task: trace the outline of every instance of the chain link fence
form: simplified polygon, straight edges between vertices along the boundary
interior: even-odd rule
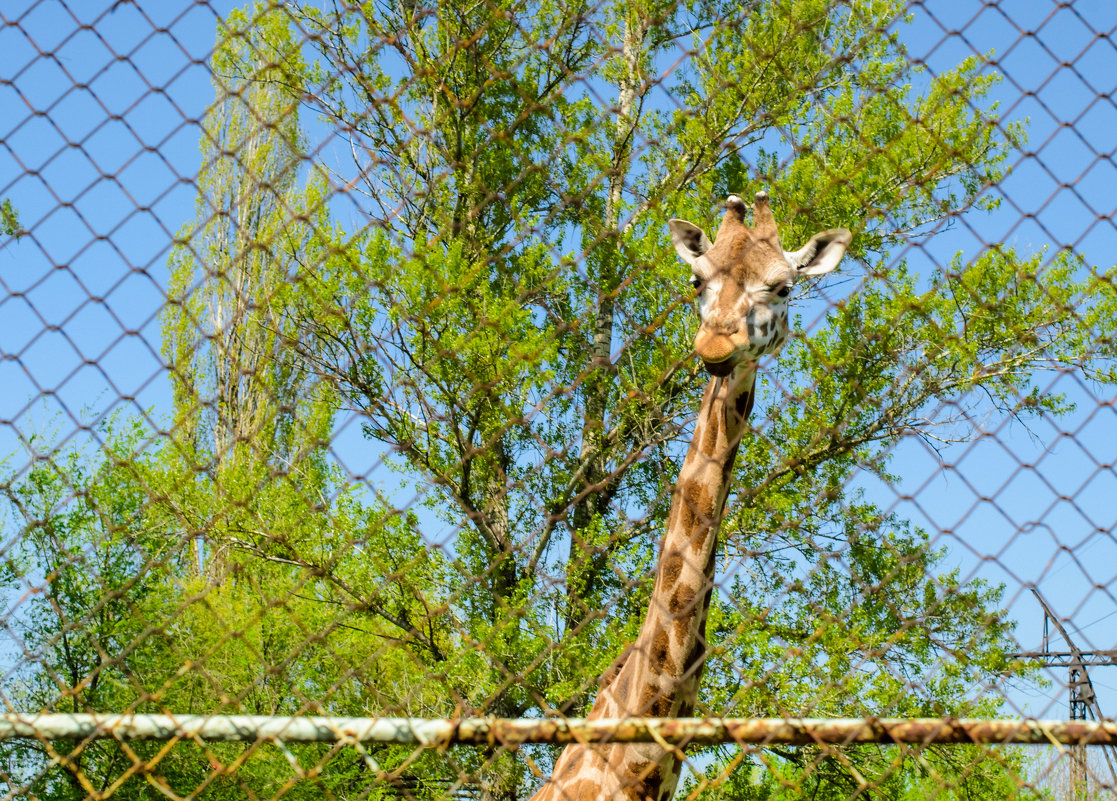
[[[7,0],[0,9],[0,600],[0,770],[5,798],[655,799],[1102,799],[1117,787],[1117,609],[1116,336],[1117,6],[1100,1],[746,0],[264,2],[108,0]]]

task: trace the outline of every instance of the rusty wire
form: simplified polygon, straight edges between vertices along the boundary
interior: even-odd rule
[[[398,743],[442,748],[453,744],[512,747],[536,743],[554,744],[628,742],[686,745],[754,744],[759,745],[846,745],[866,743],[902,743],[922,745],[941,743],[968,744],[1117,745],[1117,724],[1109,722],[919,718],[865,719],[760,719],[635,718],[586,720],[469,718],[455,720],[416,719],[250,716],[204,716],[61,714],[10,714],[0,717],[0,740],[16,738],[42,739],[197,740],[218,742],[355,743]]]
[[[13,0],[0,9],[0,683],[0,770],[4,798],[530,798],[564,756],[655,754],[639,781],[681,771],[678,798],[1100,797],[1116,787],[1117,394],[1116,11],[1087,1],[822,0],[424,3]],[[738,282],[748,303],[791,291],[788,343],[760,359],[756,398],[720,407],[702,398],[733,385],[701,338],[774,335],[778,322],[735,322],[705,294]],[[681,262],[705,232],[765,229],[769,207],[782,245],[820,274],[784,287]],[[728,495],[707,587],[657,590],[685,573],[659,545]],[[736,411],[753,412],[721,477],[683,483],[687,445]],[[853,234],[836,272],[817,267],[836,228]],[[702,607],[695,636],[647,622],[681,619]],[[606,704],[612,693],[630,693],[626,716]],[[683,659],[662,643],[696,642]]]

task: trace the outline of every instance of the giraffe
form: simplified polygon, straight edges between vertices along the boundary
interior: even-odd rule
[[[783,251],[766,192],[758,192],[753,202],[753,228],[745,225],[746,204],[738,195],[730,195],[714,243],[699,227],[678,218],[668,222],[675,250],[691,268],[701,319],[693,348],[711,375],[697,417],[692,440],[675,486],[649,607],[637,639],[601,678],[599,692],[588,719],[638,716],[683,717],[692,716],[705,656],[705,623],[712,596],[717,535],[736,455],[753,403],[758,358],[778,351],[788,335],[788,299],[793,284],[800,279],[835,269],[853,236],[846,229],[831,229],[815,235],[798,252]],[[549,780],[532,801],[664,801],[673,795],[680,773],[679,753],[656,744],[607,744],[598,746],[567,745]]]

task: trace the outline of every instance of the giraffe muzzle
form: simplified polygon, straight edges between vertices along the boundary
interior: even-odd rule
[[[748,345],[747,335],[743,336],[736,326],[721,329],[707,324],[700,327],[695,340],[695,351],[711,374],[717,376],[727,375],[736,363],[742,347]]]
[[[703,361],[704,367],[711,376],[718,377],[725,377],[731,374],[738,360],[731,358],[721,361],[715,362]]]

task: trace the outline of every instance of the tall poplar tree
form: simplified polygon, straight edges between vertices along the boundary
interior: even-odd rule
[[[170,260],[171,275],[163,321],[163,351],[169,366],[175,405],[174,435],[187,459],[212,475],[219,506],[236,504],[240,493],[253,491],[255,485],[280,479],[314,495],[322,451],[328,439],[334,404],[324,388],[292,354],[286,341],[296,335],[284,310],[290,301],[291,282],[307,259],[311,230],[307,209],[315,194],[307,185],[308,166],[296,99],[287,90],[289,72],[300,70],[299,43],[280,15],[261,15],[253,19],[234,13],[221,29],[211,64],[216,99],[200,122],[201,167],[197,179],[196,219],[181,231]],[[219,572],[228,543],[211,540],[201,558],[210,573]]]
[[[283,343],[293,332],[283,313],[288,281],[299,272],[306,257],[310,231],[307,216],[305,141],[300,129],[298,102],[286,91],[288,71],[300,69],[299,42],[276,15],[261,15],[250,21],[235,13],[223,28],[211,63],[216,99],[200,122],[201,167],[197,179],[197,218],[181,231],[171,261],[172,272],[163,328],[163,345],[175,391],[176,425],[200,453],[219,464],[232,457],[235,450],[248,444],[262,457],[279,461],[296,459],[301,439],[318,445],[329,431],[308,417],[306,398],[316,389],[305,368],[293,360]],[[245,25],[257,27],[248,35]]]

